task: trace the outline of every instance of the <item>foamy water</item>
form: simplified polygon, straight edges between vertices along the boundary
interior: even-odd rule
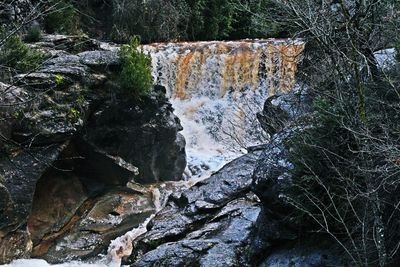
[[[155,44],[144,46],[145,52],[149,53],[152,59],[153,77],[157,84],[165,86],[167,94],[184,129],[182,133],[187,141],[186,149],[188,162],[187,175],[193,177],[207,177],[235,158],[246,152],[247,147],[264,143],[268,137],[261,128],[256,118],[256,113],[262,110],[264,103],[268,96],[291,89],[294,84],[294,77],[304,44],[299,41],[267,39],[269,40],[249,40],[225,42],[206,42]]]

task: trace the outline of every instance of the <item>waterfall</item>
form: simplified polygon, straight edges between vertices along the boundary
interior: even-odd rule
[[[169,98],[184,128],[183,133],[187,142],[188,167],[187,174],[192,179],[188,181],[170,182],[175,184],[188,187],[219,169],[223,165],[246,151],[247,147],[263,143],[268,136],[261,129],[256,118],[256,113],[261,110],[267,97],[279,93],[287,92],[293,88],[295,83],[294,79],[301,53],[305,47],[302,41],[270,39],[266,40],[249,40],[226,42],[215,41],[207,42],[152,44],[143,46],[144,51],[152,57],[153,76],[156,83],[165,86]],[[112,241],[108,249],[108,255],[103,257],[102,261],[90,264],[78,262],[50,265],[42,260],[16,260],[7,267],[14,267],[34,266],[41,267],[55,266],[60,267],[119,267],[123,257],[131,254],[136,239],[147,231],[146,226],[156,214],[152,214],[144,223]],[[163,208],[169,196],[161,196],[157,187],[152,189],[153,201],[157,211]]]
[[[294,78],[301,52],[304,48],[304,43],[297,40],[284,40],[269,39],[265,40],[249,40],[225,42],[220,41],[204,42],[165,43],[151,44],[143,47],[144,51],[150,55],[152,60],[153,77],[156,83],[165,86],[167,94],[184,129],[182,133],[187,140],[188,172],[190,177],[208,176],[228,162],[246,151],[247,147],[264,143],[268,136],[261,128],[256,118],[256,113],[261,110],[267,97],[282,92],[290,90],[294,87]]]
[[[253,41],[247,40],[232,42],[207,42],[156,44],[144,46],[144,50],[152,57],[153,77],[157,84],[165,86],[170,100],[184,128],[183,133],[187,141],[187,147],[189,170],[192,181],[207,176],[212,172],[217,170],[225,163],[235,158],[249,146],[256,145],[264,142],[267,137],[259,125],[255,114],[262,109],[266,97],[293,89],[300,55],[304,48],[304,43],[298,41],[280,40],[267,40]],[[113,241],[110,246],[108,252],[110,262],[119,266],[122,257],[130,255],[132,251],[135,239],[147,231],[146,227],[148,223],[155,215],[153,214],[140,226]],[[161,209],[158,189],[152,192],[157,204],[157,210]]]

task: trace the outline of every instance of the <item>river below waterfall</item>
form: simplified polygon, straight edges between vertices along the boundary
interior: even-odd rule
[[[188,187],[205,178],[222,167],[226,163],[247,152],[247,148],[265,142],[268,137],[260,127],[256,117],[257,112],[261,111],[264,103],[268,96],[289,90],[294,86],[294,76],[297,68],[298,56],[303,48],[302,43],[285,40],[274,40],[249,40],[230,42],[206,42],[184,43],[152,44],[143,47],[144,51],[152,57],[153,76],[156,84],[163,85],[167,91],[167,95],[175,110],[175,114],[180,118],[183,129],[182,133],[186,140],[186,149],[188,166],[185,172]],[[45,267],[49,266],[66,267],[105,267],[115,267],[120,266],[120,260],[123,255],[128,255],[132,250],[132,242],[138,236],[146,231],[146,225],[150,218],[146,222],[111,243],[108,251],[109,255],[100,256],[101,260],[94,263],[71,262],[62,264],[50,265],[43,260],[36,259],[26,260],[17,260],[6,266],[11,267]],[[160,203],[156,210],[161,210],[164,203]]]

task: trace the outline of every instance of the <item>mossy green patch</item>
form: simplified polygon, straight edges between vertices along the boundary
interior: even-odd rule
[[[63,77],[61,74],[55,74],[54,76],[54,80],[57,87],[62,86],[65,81],[64,75]]]
[[[72,122],[76,122],[80,118],[81,112],[75,108],[73,107],[71,107],[68,112],[68,117]]]

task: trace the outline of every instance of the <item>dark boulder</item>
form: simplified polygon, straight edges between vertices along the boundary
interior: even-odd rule
[[[144,98],[136,103],[124,96],[118,96],[114,99],[110,99],[105,102],[95,110],[89,122],[85,128],[83,139],[87,143],[112,156],[118,156],[126,162],[138,167],[139,171],[139,175],[135,178],[137,182],[144,183],[148,183],[172,180],[181,180],[183,172],[186,166],[185,143],[184,138],[178,133],[182,128],[179,120],[173,113],[173,109],[171,105],[165,97],[164,88],[160,87],[156,87],[150,96]]]
[[[294,166],[290,160],[290,140],[309,126],[302,119],[309,115],[310,109],[311,97],[304,92],[296,92],[270,97],[266,102],[263,111],[257,115],[262,126],[271,136],[270,142],[262,147],[263,151],[254,170],[251,189],[260,199],[262,206],[262,211],[254,226],[251,248],[257,259],[256,264],[261,267],[292,266],[304,267],[309,266],[349,266],[340,254],[335,252],[336,246],[334,242],[321,233],[315,234],[318,230],[312,229],[307,225],[300,225],[295,208],[288,200],[288,193],[293,185],[293,171]]]
[[[254,224],[261,211],[259,204],[252,194],[248,194],[243,197],[233,200],[221,208],[214,211],[206,213],[194,219],[187,215],[180,221],[184,226],[180,228],[176,227],[168,229],[166,236],[161,234],[157,235],[150,232],[161,230],[152,228],[143,241],[149,251],[139,258],[132,266],[181,266],[186,259],[196,266],[243,266],[250,264],[248,257],[248,251],[249,242]],[[170,224],[180,223],[175,219]],[[146,251],[137,250],[141,253]],[[181,213],[182,216],[182,211],[176,211]]]
[[[245,266],[250,264],[248,258],[249,251],[247,250],[252,236],[252,230],[261,210],[258,199],[255,195],[249,192],[253,168],[261,151],[256,151],[243,156],[226,165],[219,171],[206,180],[201,181],[182,193],[171,195],[166,207],[160,211],[150,223],[148,232],[141,238],[137,242],[134,253],[130,260],[135,263],[131,266],[184,266],[186,262],[198,266]]]
[[[311,102],[311,98],[305,90],[296,90],[285,94],[270,96],[265,102],[263,110],[257,114],[257,118],[259,121],[261,126],[268,134],[273,135],[279,132],[290,125],[294,120],[309,111],[309,107]]]
[[[344,260],[339,251],[332,250],[326,246],[316,245],[302,244],[300,243],[291,248],[284,248],[278,249],[272,253],[269,257],[260,264],[259,267],[277,267],[282,266],[305,267],[332,266],[352,266]]]
[[[285,192],[291,185],[292,176],[291,171],[294,167],[288,158],[288,153],[289,151],[285,144],[285,143],[296,130],[296,128],[289,129],[286,129],[273,136],[269,144],[266,146],[257,163],[253,175],[252,189],[260,199],[266,208],[279,213],[287,213],[287,206],[285,199]]]

